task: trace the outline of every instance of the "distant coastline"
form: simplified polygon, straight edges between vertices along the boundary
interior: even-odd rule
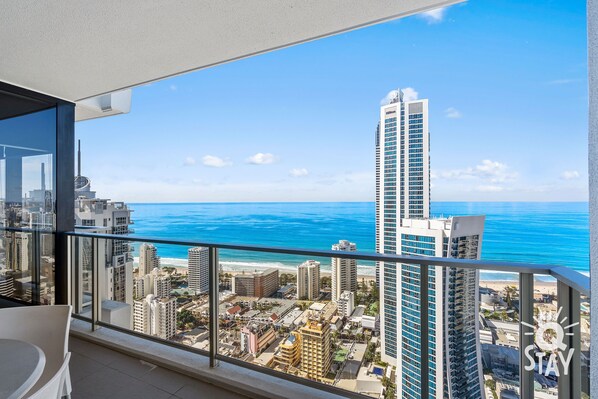
[[[359,251],[375,252],[375,206],[373,202],[300,202],[290,203],[272,202],[242,203],[132,203],[135,236],[174,240],[191,240],[235,244],[247,244],[320,250],[329,250],[334,243],[342,238],[356,243]],[[583,273],[589,272],[589,219],[587,202],[432,202],[432,216],[487,215],[482,246],[482,259],[487,260],[566,266]],[[255,252],[231,251],[221,250],[220,254],[223,265],[231,270],[248,270],[259,265],[266,268],[274,264],[282,270],[292,270],[308,257]],[[171,258],[174,265],[185,261],[188,253],[185,246],[157,245],[159,254],[164,259]],[[358,274],[369,276],[375,275],[373,262],[359,262]],[[500,273],[482,272],[482,279],[502,279]],[[321,259],[323,271],[329,266],[329,259]]]
[[[270,268],[274,268],[278,269],[280,273],[296,274],[297,271],[296,266],[286,265],[280,262],[272,263],[255,263],[231,261],[221,261],[220,264],[222,272],[234,273],[251,272],[257,270],[264,270]],[[518,282],[518,274],[505,272],[480,271],[480,285],[488,284],[492,284],[496,282],[502,283],[509,282],[515,284]],[[161,258],[161,267],[173,267],[186,274],[187,266],[187,259],[171,258]],[[358,279],[363,279],[370,280],[375,278],[375,270],[372,266],[358,265]],[[553,277],[537,275],[535,281],[550,284],[556,284],[556,280]],[[329,275],[331,271],[328,264],[322,263],[321,270],[322,275]],[[136,256],[134,264],[137,266],[139,260]]]

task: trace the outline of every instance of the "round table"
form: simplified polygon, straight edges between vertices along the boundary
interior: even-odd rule
[[[44,352],[37,346],[23,341],[10,339],[0,339],[0,398],[17,399],[23,397],[34,385],[41,376],[43,372],[46,360]]]

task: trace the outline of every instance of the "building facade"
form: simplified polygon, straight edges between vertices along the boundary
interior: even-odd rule
[[[244,352],[255,355],[261,352],[276,340],[276,334],[271,324],[267,323],[250,322],[241,329],[241,350]]]
[[[357,292],[357,261],[353,259],[331,258],[331,272],[332,294],[332,300],[337,301],[343,291]],[[357,249],[356,244],[345,240],[341,240],[337,243],[332,245],[332,251],[356,251]]]
[[[478,307],[479,274],[476,270],[457,268],[429,267],[428,321],[429,325],[429,385],[430,397],[443,398],[482,398],[482,371],[479,338]],[[418,382],[418,361],[423,355],[419,348],[420,332],[419,292],[420,282],[420,267],[416,265],[400,264],[398,268],[396,299],[402,305],[395,308],[384,305],[381,313],[383,321],[387,314],[395,312],[400,323],[395,341],[390,341],[388,331],[383,330],[382,337],[383,356],[397,366],[397,396],[403,398],[417,398],[419,393]],[[481,251],[485,216],[468,216],[445,219],[404,219],[399,229],[401,254],[466,259],[478,259]],[[396,350],[397,354],[394,360],[388,357],[389,349]]]
[[[152,289],[153,287],[151,281],[151,275],[147,275],[137,276],[133,278],[133,296],[135,300],[140,300],[146,297],[147,295],[152,294]]]
[[[157,248],[152,244],[144,243],[140,245],[139,252],[139,274],[144,275],[149,274],[156,268],[160,269],[160,259],[157,254]]]
[[[338,307],[338,314],[342,317],[350,317],[353,312],[355,308],[354,304],[355,302],[355,294],[350,291],[343,291],[341,294],[337,303]]]
[[[147,295],[152,294],[157,298],[169,298],[171,290],[171,281],[170,277],[161,273],[159,269],[155,268],[150,274],[134,276],[133,283],[133,295],[136,300],[141,299],[146,297]]]
[[[323,380],[330,370],[332,360],[331,335],[331,330],[328,322],[315,319],[309,319],[305,325],[299,329],[301,340],[301,370],[305,373],[307,378],[319,381]]]
[[[301,335],[296,331],[292,331],[284,341],[280,345],[274,355],[273,362],[274,366],[286,371],[290,368],[297,367],[301,360]]]
[[[430,398],[479,398],[482,394],[477,318],[477,297],[478,277],[476,272],[460,269],[429,268],[429,332],[430,342],[427,355],[420,353],[420,333],[419,266],[378,261],[377,270],[380,292],[380,319],[382,360],[397,367],[397,398],[416,398],[421,397],[421,384],[419,380],[419,365],[423,355],[429,358],[429,386]],[[477,259],[480,255],[484,224],[484,216],[430,220],[430,177],[428,111],[428,99],[406,101],[402,92],[398,90],[396,96],[380,108],[380,120],[376,133],[376,250],[380,253]]]
[[[155,336],[164,339],[171,339],[176,333],[176,302],[175,298],[158,298],[151,294],[142,299],[134,301],[133,310],[133,329],[138,332],[149,335]]]
[[[279,287],[279,273],[278,269],[271,268],[266,270],[247,273],[238,274],[233,277],[233,281],[232,288],[233,292],[240,296],[259,297],[269,297],[276,293]]]
[[[87,228],[86,231],[118,235],[127,235],[132,231],[130,227],[132,223],[131,216],[132,212],[124,202],[114,202],[107,199],[98,199],[95,192],[90,189],[91,181],[86,177],[80,175],[75,178],[75,225]],[[126,240],[111,239],[113,240],[105,240],[103,251],[105,255],[103,258],[104,266],[100,268],[101,275],[99,277],[104,291],[102,297],[106,300],[125,302],[132,306],[133,296],[133,248]],[[90,240],[81,240],[82,251],[81,256],[82,268],[88,271],[91,267],[91,245]]]
[[[309,260],[298,266],[297,275],[297,298],[301,300],[315,300],[319,297],[320,289],[320,262]]]
[[[207,293],[209,290],[209,249],[206,247],[195,247],[188,250],[188,283],[189,289],[193,290],[197,293]]]
[[[158,298],[169,298],[171,290],[171,280],[169,276],[161,275],[158,273],[158,269],[154,269],[153,276],[153,294]]]
[[[380,108],[380,120],[377,128],[375,142],[376,156],[376,251],[380,253],[399,254],[397,232],[403,218],[428,218],[430,201],[429,178],[428,100],[405,101],[402,90],[397,90],[396,96]],[[398,266],[394,263],[377,262],[376,273],[380,294],[381,312],[387,309],[382,318],[382,357],[387,363],[396,364],[397,352],[396,344],[399,322],[397,315],[397,276]]]

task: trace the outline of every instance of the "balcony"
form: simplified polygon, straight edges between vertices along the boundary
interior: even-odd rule
[[[301,366],[283,371],[263,360],[262,356],[275,352],[275,346],[287,336],[278,324],[273,324],[277,340],[255,358],[245,355],[237,328],[250,320],[246,314],[229,325],[210,310],[220,308],[220,315],[226,314],[222,309],[232,296],[220,283],[219,256],[220,251],[244,251],[285,255],[301,255],[313,259],[340,258],[382,262],[389,264],[419,266],[422,277],[419,284],[418,301],[419,314],[430,314],[429,293],[430,285],[420,283],[428,280],[426,273],[437,268],[453,268],[510,272],[519,274],[519,320],[534,325],[534,277],[550,276],[558,282],[557,299],[562,318],[566,318],[568,324],[584,322],[584,331],[577,329],[573,335],[564,337],[564,341],[575,355],[566,370],[561,368],[558,389],[571,395],[588,391],[589,320],[587,311],[582,311],[579,303],[589,301],[589,278],[567,268],[539,265],[503,263],[454,259],[374,254],[357,252],[323,251],[169,240],[91,233],[83,231],[68,233],[71,294],[70,302],[74,307],[72,334],[77,340],[72,342],[89,341],[105,349],[127,354],[148,363],[235,391],[237,395],[277,397],[276,388],[282,397],[300,397],[309,389],[314,397],[360,397],[381,395],[362,389],[337,375],[330,378],[309,380],[301,371]],[[177,312],[188,309],[197,315],[196,331],[179,325],[172,335],[154,331],[139,331],[130,318],[137,303],[133,297],[127,297],[125,288],[134,276],[132,270],[124,268],[120,273],[106,274],[103,254],[111,241],[125,241],[129,244],[151,243],[157,246],[204,247],[209,255],[209,293],[177,306]],[[37,298],[41,303],[51,303],[50,283],[43,276],[32,278],[38,283],[16,286],[11,297],[24,302]],[[411,346],[424,352],[438,344],[431,340],[429,318],[418,318],[417,329],[419,336]],[[533,397],[534,387],[538,389],[538,374],[519,366],[520,392],[522,398]],[[463,357],[468,355],[465,346],[481,339],[479,335],[464,337],[449,336],[451,354]],[[20,229],[5,229],[4,238],[8,242],[18,242],[17,237],[26,237],[39,246],[43,235],[36,231]],[[518,339],[512,347],[525,355],[528,346],[534,343],[533,336],[525,335],[525,327],[520,326]],[[105,292],[106,278],[120,276],[125,280],[116,282],[125,296]],[[421,379],[427,379],[429,366],[428,358],[424,356],[416,364]],[[449,320],[460,321],[462,334],[468,330],[460,317],[453,317],[454,308],[444,312]],[[324,354],[305,346],[304,351],[324,364]],[[252,384],[257,378],[267,385],[257,392]],[[375,365],[364,362],[361,366],[364,373]],[[519,365],[527,364],[527,358],[520,354]],[[283,301],[270,298],[260,306],[270,306],[268,301]],[[125,319],[118,315],[130,311]],[[35,261],[34,269],[26,271],[35,276]],[[162,322],[159,326],[173,325]],[[246,380],[238,376],[251,376]],[[344,341],[334,341],[336,346]],[[464,378],[457,373],[454,378]]]
[[[344,331],[335,331],[334,348],[339,360],[324,382],[307,379],[301,367],[288,367],[284,372],[271,366],[272,350],[292,327],[285,327],[278,311],[259,316],[270,304],[251,299],[243,308],[243,314],[220,320],[220,309],[231,310],[227,303],[239,300],[230,295],[232,283],[218,268],[222,251],[262,253],[323,259],[340,258],[384,263],[383,269],[413,265],[404,277],[411,280],[412,301],[386,295],[379,305],[389,307],[385,321],[394,341],[411,346],[413,358],[398,359],[411,367],[404,387],[426,397],[432,388],[431,369],[438,366],[428,354],[442,352],[435,329],[448,321],[459,325],[459,335],[472,330],[462,319],[472,315],[471,306],[453,305],[478,288],[468,280],[467,290],[457,289],[458,297],[449,298],[445,309],[434,308],[432,291],[441,286],[432,272],[459,269],[515,273],[518,288],[502,311],[474,308],[483,325],[474,340],[448,336],[455,355],[464,358],[472,353],[464,347],[471,344],[492,346],[489,363],[495,362],[499,384],[511,384],[521,398],[532,399],[534,391],[577,399],[589,393],[590,351],[590,278],[560,266],[308,250],[101,234],[91,227],[88,233],[76,231],[73,223],[74,121],[129,112],[130,88],[196,69],[205,68],[452,3],[448,1],[419,1],[409,2],[352,3],[338,8],[325,2],[298,4],[248,2],[233,9],[183,3],[141,8],[138,1],[126,2],[106,13],[101,4],[70,4],[68,14],[60,7],[44,8],[44,12],[15,3],[6,7],[0,35],[5,62],[0,64],[0,93],[2,120],[25,121],[16,131],[11,125],[3,139],[3,161],[10,172],[3,181],[2,226],[12,226],[1,233],[0,307],[7,303],[22,305],[65,303],[74,305],[72,336],[74,397],[195,397],[198,393],[215,397],[379,397],[392,388],[393,371],[380,358],[380,338],[360,320]],[[136,276],[126,245],[114,254],[114,242],[147,243],[185,248],[201,246],[207,248],[209,283],[202,295],[190,291],[176,271],[168,275],[177,281],[175,305],[161,294],[141,295],[142,289],[132,283]],[[562,343],[574,352],[570,361],[561,361],[542,377],[542,362],[529,369],[523,366],[543,352],[535,350],[533,330],[539,302],[533,294],[537,277],[556,280],[556,295],[548,300],[572,330],[562,337]],[[596,49],[596,0],[590,0],[590,199],[592,236],[591,263],[595,273],[598,194],[595,173],[598,156]],[[53,177],[33,219],[20,221],[24,196],[23,171],[36,170],[42,154]],[[255,354],[248,353],[242,326],[254,317],[276,329],[276,340]],[[359,351],[351,349],[342,356],[344,340],[374,348],[371,360],[362,360],[356,379],[340,377]],[[143,321],[146,310],[175,317],[146,328]],[[104,27],[138,27],[160,19],[160,27],[137,35],[134,29],[108,29]],[[322,364],[329,355],[306,348],[305,352]],[[466,377],[450,369],[458,384]],[[128,107],[115,100],[128,94]],[[463,278],[449,277],[451,285],[463,282]],[[36,31],[51,23],[51,33]],[[388,350],[388,357],[397,358],[396,348]],[[326,317],[321,309],[312,310],[320,318]],[[480,388],[492,397],[489,384]],[[217,38],[216,42],[197,40],[206,37]],[[28,118],[44,117],[29,125]],[[36,230],[20,229],[24,226],[40,227]],[[469,250],[453,247],[461,255]],[[396,250],[394,239],[387,246]],[[127,227],[122,234],[135,232]],[[397,278],[394,289],[403,282]],[[127,210],[123,202],[117,208]]]

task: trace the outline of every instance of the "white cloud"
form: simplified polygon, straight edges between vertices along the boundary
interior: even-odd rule
[[[501,192],[505,190],[505,188],[501,186],[493,185],[481,185],[476,187],[476,190],[480,192]]]
[[[412,101],[418,99],[418,92],[411,87],[401,89],[403,93],[403,101]],[[386,105],[390,103],[398,94],[398,90],[392,90],[380,101],[380,105]]]
[[[230,202],[232,197],[235,201],[261,202],[266,201],[371,201],[375,194],[375,176],[373,172],[348,172],[337,175],[326,176],[330,182],[321,184],[308,178],[301,179],[287,178],[277,181],[272,180],[266,181],[260,179],[254,180],[249,176],[238,176],[240,180],[228,180],[220,178],[211,178],[207,175],[204,180],[193,177],[174,176],[170,180],[153,176],[125,179],[117,174],[110,178],[94,179],[94,183],[97,190],[109,198],[121,199],[131,202],[178,202],[182,198],[188,201],[199,202]]]
[[[410,87],[408,87],[403,89],[402,89],[404,96],[404,101],[413,101],[418,99],[418,92],[414,89]]]
[[[445,110],[445,115],[447,118],[456,119],[460,118],[462,117],[462,113],[461,115],[460,111],[453,107],[450,107]]]
[[[421,18],[425,19],[428,23],[429,24],[433,24],[437,23],[442,22],[444,18],[446,15],[446,11],[447,11],[446,7],[443,7],[418,14]]]
[[[172,83],[169,87],[170,90],[173,91],[177,91],[177,86],[173,84]]]
[[[272,163],[276,162],[277,158],[277,157],[270,153],[258,153],[246,159],[247,163],[258,165],[272,164]]]
[[[475,167],[475,171],[480,175],[486,178],[490,179],[490,182],[495,183],[509,181],[513,180],[517,177],[517,173],[509,171],[508,165],[495,161],[487,160],[483,160],[481,164]]]
[[[572,180],[577,179],[580,177],[580,173],[579,172],[575,170],[570,170],[572,171],[565,171],[560,174],[560,179],[565,180]]]
[[[217,156],[209,155],[207,155],[202,158],[202,162],[204,166],[219,168],[230,166],[233,164],[230,160],[221,158]]]
[[[437,179],[451,179],[455,180],[466,179],[479,179],[486,182],[494,184],[498,183],[502,183],[515,180],[518,175],[516,172],[511,171],[509,167],[505,164],[500,162],[488,160],[483,160],[481,163],[473,167],[469,167],[464,169],[457,169],[445,171],[435,171],[430,174]]]
[[[195,158],[194,158],[190,156],[186,157],[183,163],[184,166],[192,166],[196,164],[196,162]]]
[[[308,175],[309,173],[309,171],[305,168],[294,168],[289,171],[290,176],[295,177],[303,177]]]
[[[578,79],[570,79],[564,78],[566,79],[558,79],[552,80],[547,82],[547,84],[552,85],[563,85],[577,82],[580,80]]]

